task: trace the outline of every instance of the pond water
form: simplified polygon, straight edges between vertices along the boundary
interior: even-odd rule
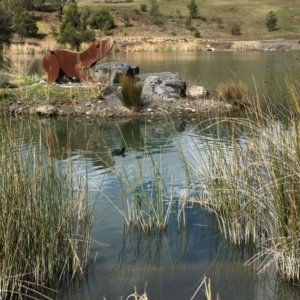
[[[123,170],[134,181],[137,176],[137,165],[143,165],[143,184],[150,192],[156,178],[161,177],[166,185],[164,192],[164,205],[168,206],[170,195],[179,200],[186,188],[186,180],[178,149],[178,145],[188,160],[193,160],[196,148],[201,149],[207,143],[213,142],[216,136],[213,130],[199,131],[197,125],[199,121],[179,120],[157,121],[150,123],[123,120],[104,122],[94,119],[61,118],[42,121],[53,125],[53,133],[61,150],[71,147],[73,159],[82,163],[81,173],[87,172],[89,188],[92,196],[96,199],[94,225],[92,231],[94,242],[91,247],[90,259],[95,261],[89,268],[88,275],[83,288],[83,295],[78,295],[78,299],[116,299],[121,296],[125,298],[133,292],[134,285],[142,293],[146,283],[149,300],[191,299],[204,276],[210,278],[214,300],[218,294],[221,299],[257,300],[264,299],[274,299],[283,300],[300,299],[300,291],[298,287],[282,283],[277,277],[274,269],[270,268],[266,273],[258,275],[257,265],[244,265],[253,254],[253,249],[231,247],[224,239],[218,230],[216,221],[198,207],[189,206],[185,209],[187,226],[178,228],[177,213],[180,208],[180,201],[172,203],[172,216],[170,225],[164,233],[148,235],[134,229],[128,230],[119,211],[123,206],[120,183],[114,170]],[[116,61],[125,61],[140,67],[140,73],[171,71],[177,72],[188,82],[203,85],[214,91],[219,83],[236,76],[245,82],[254,94],[256,89],[260,95],[266,95],[283,100],[287,94],[285,88],[285,77],[287,73],[299,79],[299,52],[222,52],[144,53],[111,53],[101,62]],[[41,60],[42,56],[27,56],[10,59],[17,65],[31,68],[32,73],[42,74]],[[110,148],[119,148],[126,145],[130,150],[126,155],[111,159],[108,153]],[[159,166],[160,173],[156,177],[151,172],[151,165],[154,160]],[[206,299],[202,288],[194,299]],[[68,298],[63,294],[58,294],[57,299]],[[224,134],[223,143],[230,143]]]
[[[89,190],[96,203],[94,212],[95,220],[92,231],[94,241],[91,247],[90,259],[95,262],[90,265],[84,282],[82,293],[76,295],[77,299],[117,299],[121,296],[125,298],[133,292],[134,285],[141,294],[147,284],[148,299],[164,300],[169,299],[191,299],[204,276],[210,278],[214,300],[218,294],[221,299],[265,299],[274,299],[283,300],[299,299],[300,291],[298,287],[282,283],[273,268],[258,276],[258,264],[246,265],[247,260],[254,255],[253,249],[233,247],[228,244],[218,230],[216,220],[197,206],[189,205],[184,209],[186,224],[184,227],[182,214],[178,223],[177,219],[181,198],[186,189],[186,179],[178,150],[186,156],[190,163],[198,152],[203,150],[208,143],[212,143],[218,134],[224,143],[229,145],[230,142],[222,132],[213,129],[200,131],[199,122],[204,120],[172,120],[151,122],[137,121],[100,122],[96,119],[72,119],[60,118],[42,120],[42,124],[51,125],[51,132],[45,137],[45,141],[55,137],[59,152],[52,151],[52,156],[61,159],[61,153],[70,147],[73,161],[78,164],[78,173],[87,174]],[[163,191],[164,207],[168,207],[170,199],[173,199],[170,225],[165,232],[148,234],[133,228],[128,229],[119,211],[123,206],[119,181],[116,174],[118,170],[127,174],[131,182],[142,181],[140,185],[134,186],[136,190],[142,185],[151,192],[156,180],[162,178],[165,186]],[[125,146],[131,151],[126,151],[126,155],[110,158],[109,149]],[[70,297],[61,292],[56,299],[74,299],[74,295]],[[202,288],[194,299],[206,299]],[[153,160],[157,163],[159,174],[153,175]],[[138,175],[138,168],[141,164],[143,170],[142,177]],[[199,193],[195,190],[194,196],[199,198]],[[133,195],[128,190],[128,199]],[[33,126],[38,128],[37,123],[33,122]]]
[[[228,81],[228,79],[240,78],[254,95],[257,91],[260,96],[284,99],[286,96],[285,90],[287,73],[296,79],[300,78],[299,52],[274,51],[232,52],[203,52],[136,52],[138,53],[128,52],[110,53],[98,63],[113,61],[120,61],[139,66],[140,70],[140,74],[145,73],[170,71],[179,74],[189,85],[193,84],[202,85],[210,89],[212,93],[216,93],[216,88],[219,83]],[[14,66],[19,66],[20,69],[30,68],[31,73],[43,74],[41,61],[43,56],[23,55],[12,55],[7,58],[11,60]]]

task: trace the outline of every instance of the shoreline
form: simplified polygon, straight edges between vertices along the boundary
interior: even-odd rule
[[[183,38],[167,37],[138,37],[129,36],[125,37],[107,37],[114,40],[115,44],[112,51],[117,52],[182,52],[205,51],[300,51],[300,39],[286,40],[272,40],[250,41],[228,41],[224,40],[208,39]],[[13,41],[9,47],[5,47],[3,53],[6,54],[10,53],[23,54],[44,54],[50,50],[54,50],[58,48],[58,43],[50,40],[27,39],[23,41]],[[82,49],[86,49],[90,44],[82,44]]]

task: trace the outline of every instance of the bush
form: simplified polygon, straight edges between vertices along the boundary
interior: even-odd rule
[[[16,33],[23,37],[31,37],[35,36],[38,31],[38,28],[36,24],[36,20],[34,16],[30,15],[27,13],[17,13],[15,18],[14,20],[14,24],[13,28]]]
[[[104,31],[107,31],[111,29],[115,28],[114,20],[112,16],[109,11],[105,9],[101,9],[100,11],[93,13],[92,13],[90,17],[87,21],[88,25],[95,29],[100,29]]]
[[[149,14],[151,21],[156,25],[160,25],[162,24],[161,15],[160,11],[159,6],[156,0],[151,0],[151,6]]]
[[[196,5],[195,0],[191,0],[191,1],[187,6],[189,10],[189,14],[191,18],[197,18],[198,16],[198,12],[199,14],[197,3]]]
[[[12,23],[12,18],[11,14],[6,11],[0,6],[0,53],[4,44],[9,44],[13,34]]]
[[[146,4],[141,4],[140,6],[140,10],[143,12],[147,12],[148,8]]]
[[[197,38],[201,38],[201,35],[199,31],[197,29],[194,33],[194,37]]]
[[[143,85],[139,82],[138,82],[133,78],[129,76],[126,75],[122,75],[120,83],[121,83],[117,93],[118,96],[124,105],[125,106],[130,109],[137,111],[140,105],[141,93],[142,93]]]
[[[266,22],[265,24],[269,31],[273,31],[277,30],[276,25],[277,27],[277,22],[278,20],[274,12],[272,11],[271,11],[267,14],[266,18]]]
[[[231,29],[232,36],[233,35],[241,35],[241,30],[240,25],[236,24],[234,24]]]
[[[192,20],[191,16],[187,16],[189,17],[186,17],[185,24],[185,28],[191,31],[195,29],[194,28],[192,24]]]
[[[219,95],[222,99],[223,100],[231,104],[245,104],[245,103],[248,98],[248,88],[245,83],[238,79],[233,79],[235,80],[229,80],[228,82],[219,84],[217,87],[217,91]]]
[[[126,27],[130,26],[130,18],[127,12],[124,12],[123,16],[123,20],[124,24]]]

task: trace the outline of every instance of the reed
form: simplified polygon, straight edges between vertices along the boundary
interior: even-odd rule
[[[133,78],[129,76],[125,75],[123,75],[120,80],[120,86],[117,92],[118,97],[119,97],[122,102],[126,107],[135,111],[139,109],[143,84],[142,84],[138,82]]]
[[[243,83],[240,79],[236,78],[228,81],[224,83],[220,83],[217,87],[217,91],[222,100],[234,105],[238,104],[239,105],[243,105],[248,102],[248,88],[245,83]]]
[[[0,200],[0,299],[11,299],[27,297],[35,298],[44,296],[49,288],[56,289],[76,278],[83,275],[86,269],[90,244],[90,231],[92,223],[92,203],[88,195],[85,179],[74,175],[74,167],[71,160],[57,160],[51,157],[50,145],[43,142],[41,136],[46,136],[51,132],[51,128],[45,128],[37,121],[37,134],[40,138],[35,140],[30,124],[24,123],[22,132],[16,131],[12,122],[6,121],[1,126],[0,165],[1,163],[0,175],[1,181]]]
[[[261,271],[271,264],[275,264],[279,274],[283,280],[295,283],[300,283],[300,245],[299,241],[300,217],[300,187],[299,183],[300,165],[300,153],[299,102],[299,82],[292,78],[287,77],[287,90],[290,96],[287,111],[281,116],[267,114],[258,106],[255,111],[251,108],[245,118],[235,119],[221,119],[209,120],[210,124],[201,124],[201,128],[208,128],[213,125],[217,136],[214,141],[208,140],[206,144],[199,149],[192,165],[200,183],[204,185],[207,191],[205,199],[198,199],[200,203],[217,216],[221,232],[232,244],[243,245],[251,245],[258,249],[258,253],[249,263],[262,258]],[[224,128],[226,128],[228,143],[224,143],[224,139],[220,134],[224,135]],[[195,141],[195,148],[199,146]],[[279,117],[283,119],[279,122]]]

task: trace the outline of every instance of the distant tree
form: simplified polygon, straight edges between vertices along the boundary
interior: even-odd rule
[[[114,28],[115,27],[114,20],[112,16],[109,11],[105,9],[104,9],[99,10],[99,11],[91,13],[90,18],[87,20],[87,24],[96,29],[100,29],[104,31],[106,31]]]
[[[12,37],[13,31],[12,24],[13,22],[11,14],[0,5],[0,52],[2,51],[4,43],[5,44],[9,44]]]
[[[152,22],[156,25],[160,25],[162,23],[160,10],[159,5],[156,0],[151,0],[151,5],[149,13],[149,16]]]
[[[82,18],[78,11],[77,2],[72,2],[68,7],[62,17],[62,21],[59,28],[60,32],[59,34],[58,41],[63,44],[67,43],[74,49],[78,51],[82,42],[91,42],[95,40],[95,31],[86,29],[86,19]]]
[[[241,29],[240,25],[236,24],[234,24],[231,29],[232,36],[233,35],[241,35]]]
[[[274,31],[278,28],[277,27],[276,28],[278,20],[277,17],[273,11],[271,11],[267,14],[266,19],[266,20],[265,24],[269,31]]]
[[[128,13],[126,12],[124,12],[123,16],[123,20],[124,24],[126,27],[130,26],[130,18]]]
[[[146,4],[142,4],[141,3],[140,8],[142,12],[147,12],[148,8]]]
[[[13,28],[16,33],[25,38],[27,37],[31,37],[35,36],[38,31],[37,22],[35,17],[27,12],[21,12],[21,11],[15,13]]]
[[[58,16],[60,21],[62,20],[63,11],[65,4],[66,6],[67,0],[51,0],[52,5],[55,7],[58,12]]]
[[[189,10],[189,15],[190,13],[191,18],[197,18],[199,13],[197,4],[196,4],[195,0],[191,0],[191,1],[187,6]]]

